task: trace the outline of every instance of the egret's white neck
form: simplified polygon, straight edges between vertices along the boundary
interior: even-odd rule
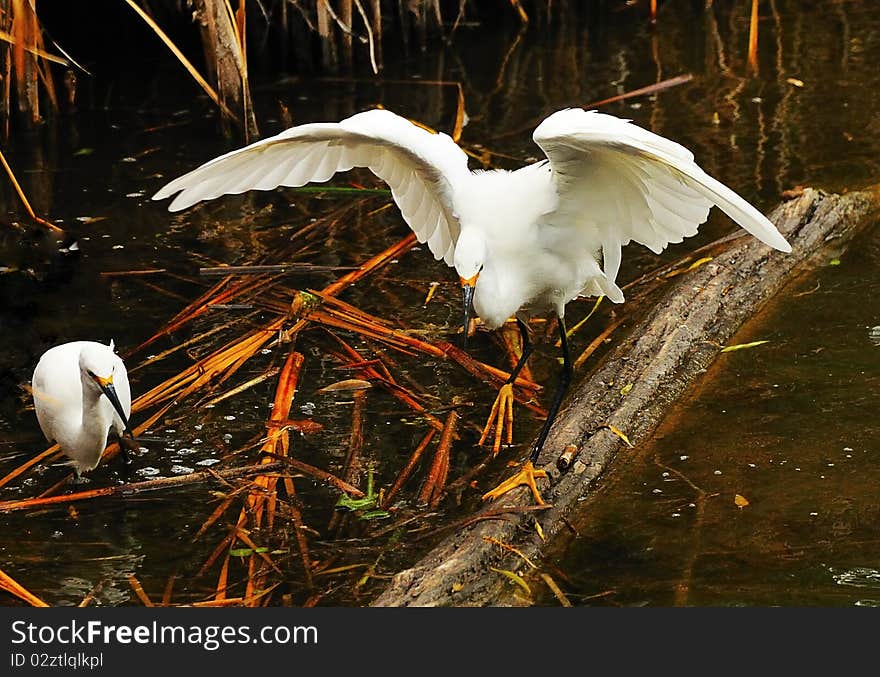
[[[486,263],[489,253],[489,248],[485,231],[476,225],[463,224],[455,247],[453,263],[457,273],[462,279],[469,279],[480,273]]]

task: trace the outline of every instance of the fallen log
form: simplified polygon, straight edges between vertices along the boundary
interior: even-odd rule
[[[792,254],[782,254],[749,237],[738,238],[711,261],[671,282],[664,295],[626,335],[615,335],[616,346],[573,391],[553,427],[537,465],[549,473],[549,484],[539,485],[552,507],[540,512],[522,510],[534,500],[524,486],[483,508],[467,526],[448,536],[415,565],[396,574],[387,588],[372,602],[372,606],[477,606],[510,604],[510,580],[492,569],[521,570],[525,559],[539,561],[544,545],[533,524],[538,521],[548,544],[574,515],[580,498],[591,491],[591,485],[626,444],[612,428],[624,432],[633,445],[647,441],[673,403],[712,362],[728,339],[797,273],[801,273],[839,253],[880,206],[880,190],[874,189],[833,196],[808,188],[797,197],[777,207],[769,217],[793,246]],[[568,449],[570,469],[563,473],[555,465],[563,449]],[[509,507],[504,519],[480,519],[481,514],[495,513]]]

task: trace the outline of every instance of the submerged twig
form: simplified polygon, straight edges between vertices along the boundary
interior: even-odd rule
[[[1,569],[0,570],[0,589],[3,589],[34,607],[48,607],[49,605],[41,599],[29,591]]]
[[[127,498],[141,493],[208,481],[218,476],[226,479],[251,475],[263,472],[276,471],[283,468],[283,464],[279,462],[266,465],[252,465],[211,472],[203,471],[172,477],[156,479],[83,491],[64,495],[4,501],[0,502],[0,513],[62,504],[103,497]]]

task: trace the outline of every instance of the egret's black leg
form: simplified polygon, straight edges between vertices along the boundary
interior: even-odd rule
[[[512,444],[513,414],[514,394],[513,385],[533,350],[533,345],[530,339],[527,325],[518,316],[516,320],[522,340],[522,352],[515,366],[505,383],[500,388],[497,396],[485,425],[478,445],[484,445],[493,427],[495,431],[493,446],[493,456],[498,454],[504,438],[507,444]]]
[[[529,458],[533,464],[537,461],[555,418],[572,380],[573,374],[573,365],[569,345],[567,340],[565,323],[563,317],[558,317],[558,323],[560,339],[563,356],[563,365],[558,384],[544,424],[539,434]]]
[[[120,455],[122,459],[124,468],[127,470],[128,467],[131,463],[131,459],[128,446],[120,434],[118,441],[119,446],[120,450]]]
[[[518,377],[526,362],[533,351],[534,347],[529,335],[529,331],[527,326],[519,317],[515,317],[516,321],[521,336],[522,346],[522,350],[521,355],[517,362],[506,383],[513,384]]]
[[[126,479],[130,476],[129,472],[132,461],[131,454],[139,451],[139,444],[131,432],[124,432],[117,437],[122,462],[122,474]]]
[[[563,318],[559,317],[558,322],[563,358],[563,366],[558,385],[546,419],[528,459],[517,474],[501,483],[499,486],[483,495],[484,500],[498,498],[512,489],[522,485],[528,486],[534,498],[539,505],[544,505],[544,501],[536,484],[536,479],[548,477],[546,471],[534,467],[540,454],[549,432],[573,377],[573,364],[567,339],[565,324]]]

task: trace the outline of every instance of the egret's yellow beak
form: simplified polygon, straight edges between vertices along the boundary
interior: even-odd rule
[[[475,287],[479,273],[478,273],[469,278],[459,277],[463,292],[463,307],[464,311],[462,349],[467,350],[468,337],[470,325],[471,310]]]
[[[113,387],[113,379],[112,374],[107,377],[102,377],[96,374],[94,375],[94,379],[102,389],[102,390],[108,387]]]

